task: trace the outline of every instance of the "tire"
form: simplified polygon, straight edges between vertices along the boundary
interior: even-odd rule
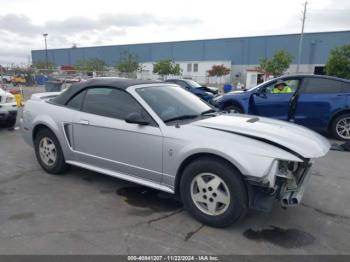
[[[36,157],[40,165],[47,173],[54,174],[60,174],[67,170],[68,165],[65,162],[64,156],[59,142],[53,132],[46,128],[41,128],[35,136],[34,143]]]
[[[239,113],[239,114],[243,113],[243,110],[238,106],[232,105],[228,105],[230,106],[226,106],[224,109],[224,111],[228,112],[229,113]]]
[[[330,130],[333,137],[340,140],[350,140],[350,113],[345,113],[335,118],[332,122]]]
[[[14,128],[14,127],[16,123],[16,119],[12,119],[7,122],[5,123],[7,124],[5,124],[7,128]]]
[[[185,168],[180,181],[180,193],[185,209],[195,218],[202,223],[209,226],[221,228],[226,227],[244,218],[247,212],[248,206],[248,201],[246,188],[241,178],[239,171],[223,160],[215,157],[203,157],[192,162]]]

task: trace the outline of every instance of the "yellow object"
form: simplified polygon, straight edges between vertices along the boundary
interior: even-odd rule
[[[280,93],[292,93],[292,89],[288,86],[284,86],[283,90],[282,88],[281,90],[276,87],[273,88],[272,93],[276,94],[277,92],[277,94]]]
[[[23,98],[21,94],[15,94],[15,96],[14,94],[15,98],[16,102],[18,108],[19,107],[23,106]]]
[[[20,75],[15,75],[17,76],[13,76],[12,81],[13,83],[20,84],[24,84],[26,83],[26,79],[22,76]]]

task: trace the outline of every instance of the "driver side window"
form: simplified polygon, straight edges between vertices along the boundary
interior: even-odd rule
[[[297,89],[299,87],[300,81],[299,79],[287,79],[289,80],[284,80],[284,81],[287,85],[287,86],[293,91],[288,93],[294,93]],[[264,90],[262,90],[262,93],[269,94],[273,94],[277,95],[280,94],[284,94],[282,93],[274,93],[273,90],[277,81],[275,81],[270,84],[270,85],[264,87]]]
[[[86,92],[85,98],[82,107],[82,111],[89,113],[122,120],[125,120],[128,114],[135,112],[143,113],[143,109],[127,92],[113,88],[107,87],[90,87]]]

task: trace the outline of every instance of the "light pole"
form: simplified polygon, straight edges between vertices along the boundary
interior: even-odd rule
[[[47,38],[48,34],[46,33],[43,34],[43,35],[45,42],[45,52],[46,66],[47,71],[48,69],[48,58],[47,43]]]
[[[307,6],[307,2],[305,2],[304,5],[304,7],[302,15],[302,25],[301,32],[299,40],[298,57],[297,63],[297,67],[296,72],[299,73],[299,69],[301,61],[302,49],[303,42],[304,28],[306,16]]]

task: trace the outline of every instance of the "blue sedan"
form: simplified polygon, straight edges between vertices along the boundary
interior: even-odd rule
[[[186,79],[169,79],[164,82],[168,82],[176,84],[194,94],[201,98],[203,100],[212,104],[213,100],[213,99],[218,93],[218,89],[214,87],[209,87],[203,86],[196,82],[192,80]]]
[[[333,77],[316,75],[290,75],[273,79],[250,89],[245,91],[235,91],[222,96],[216,97],[214,101],[217,107],[221,110],[240,113],[264,116],[294,122],[320,132],[328,132],[336,138],[343,140],[350,140],[350,81],[343,79]],[[275,92],[276,83],[284,83],[286,92]]]

